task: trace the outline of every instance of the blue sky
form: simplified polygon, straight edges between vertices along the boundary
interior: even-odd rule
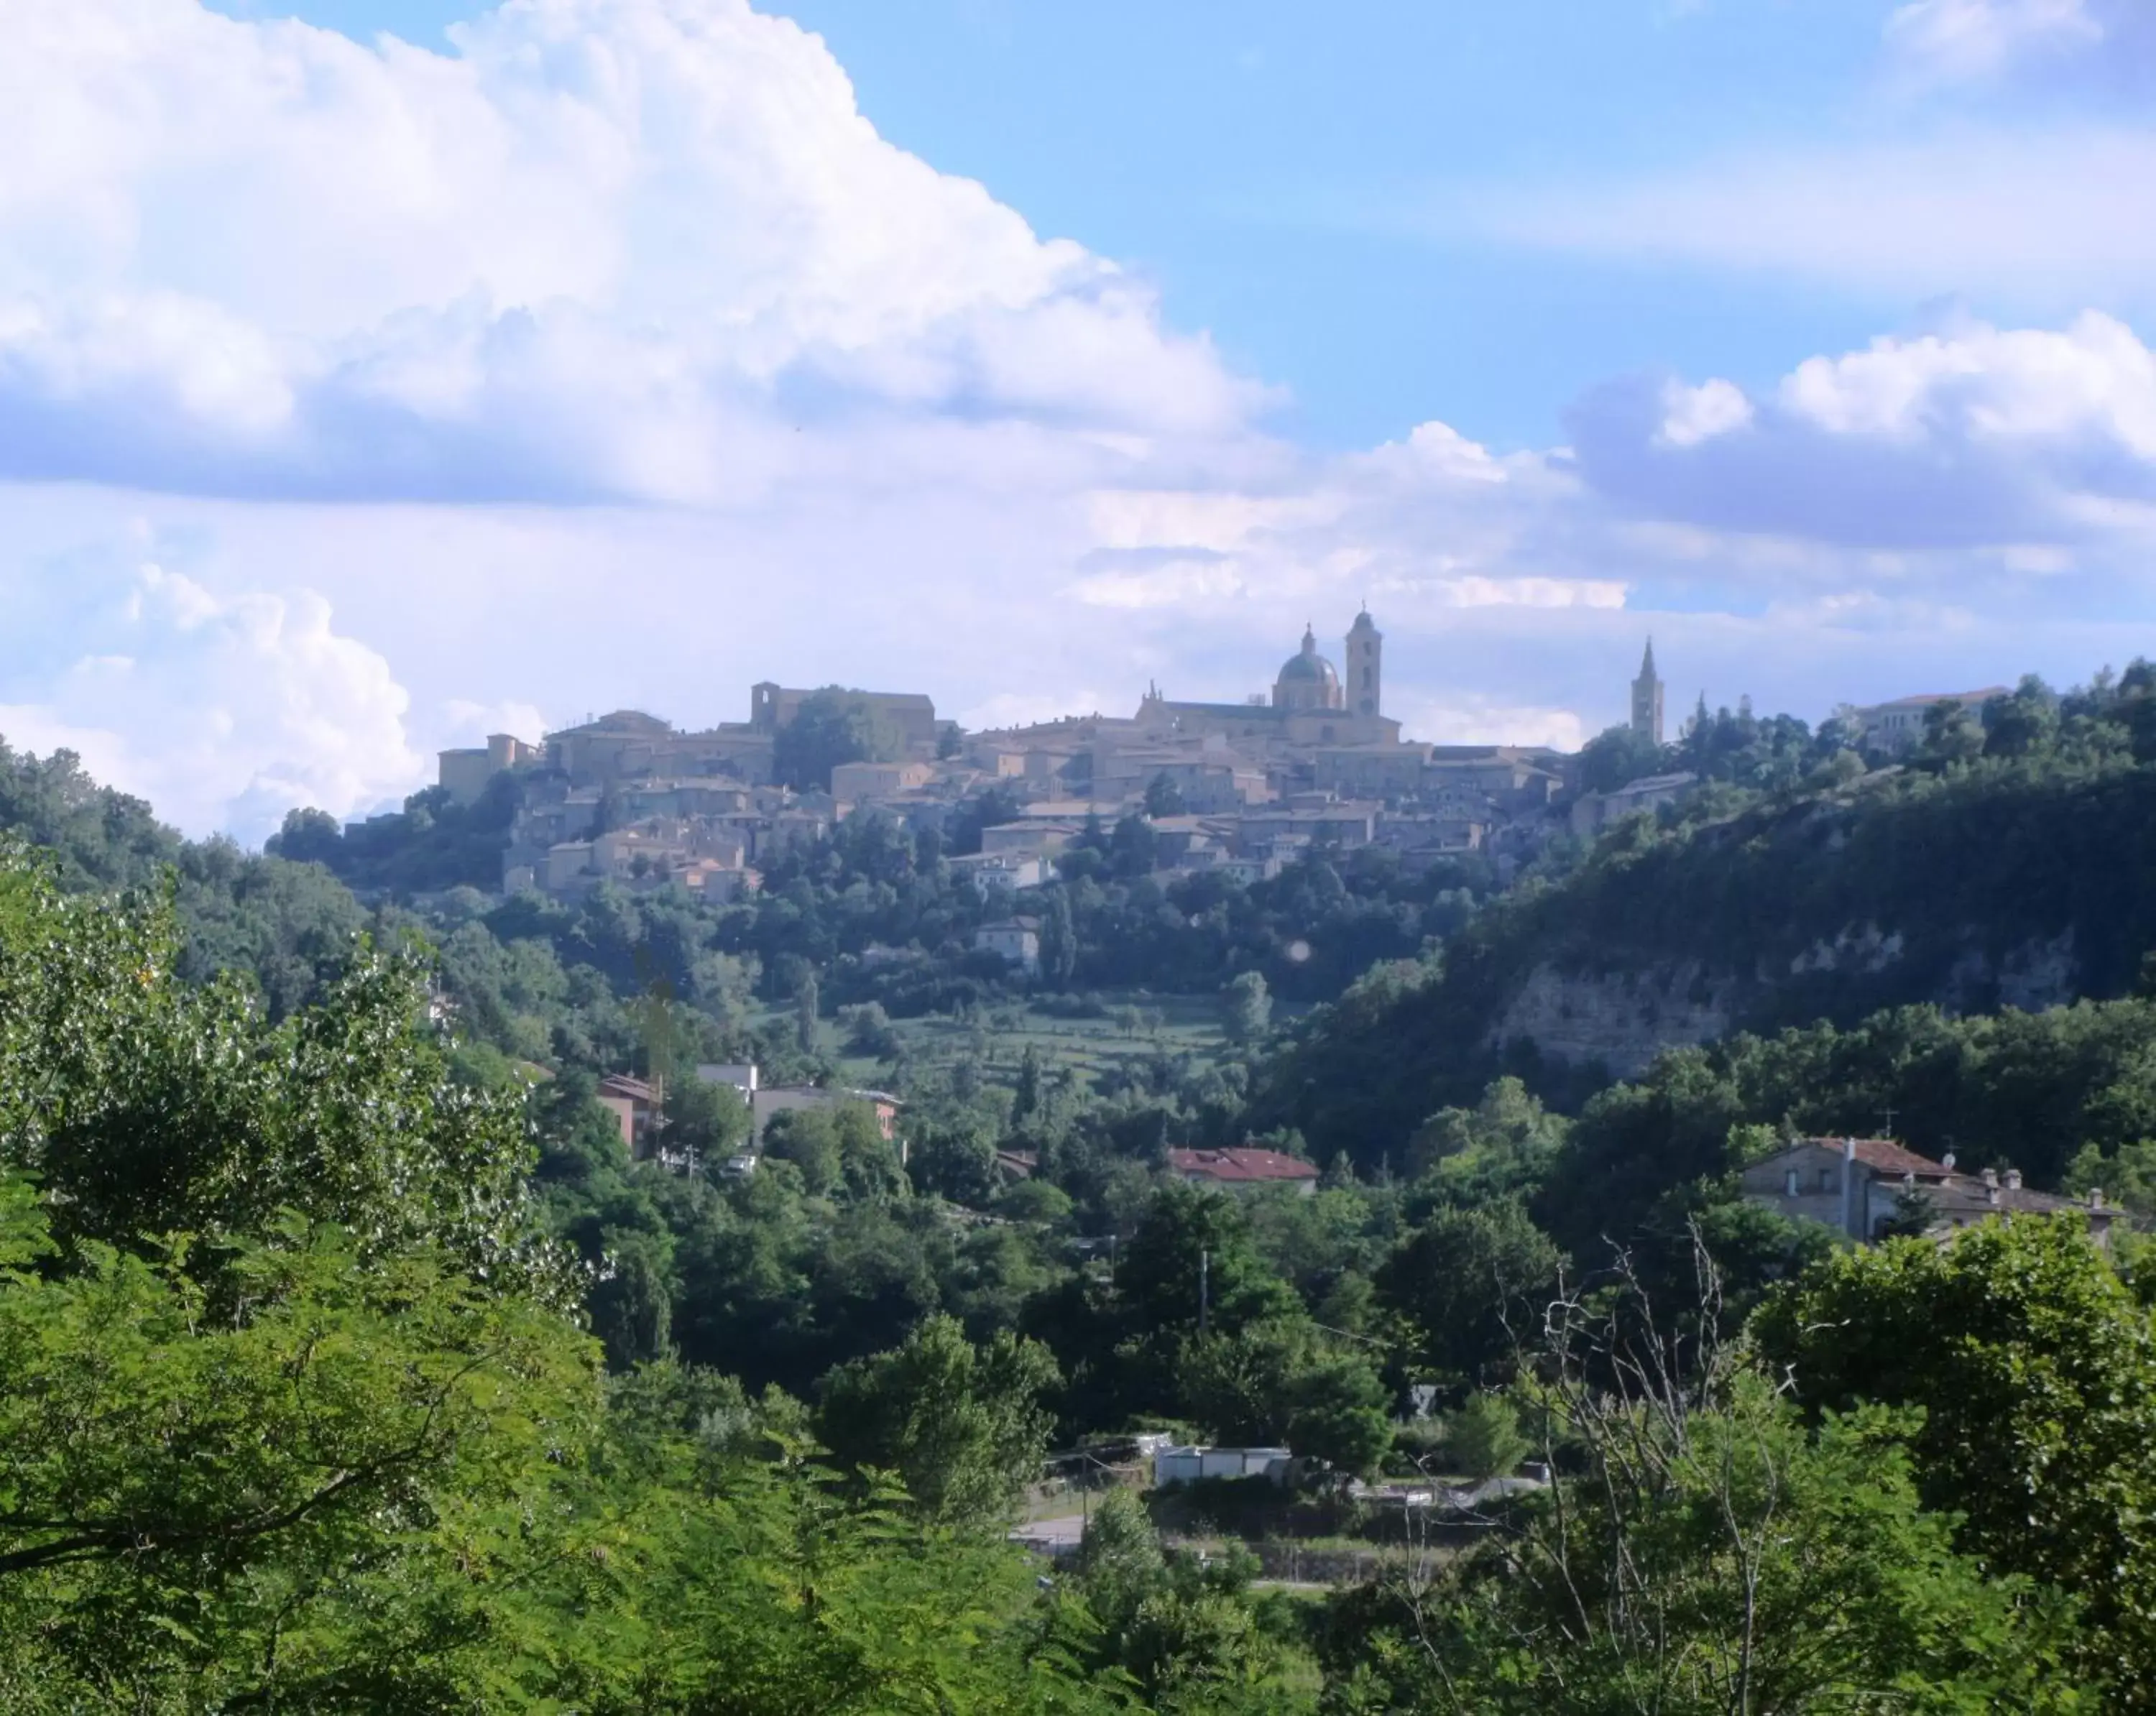
[[[33,142],[0,162],[0,736],[38,750],[64,743],[188,825],[257,836],[295,802],[363,811],[424,780],[433,748],[634,702],[689,723],[738,717],[757,677],[918,687],[973,724],[1129,702],[1149,678],[1193,696],[1259,689],[1310,618],[1330,638],[1367,599],[1389,633],[1388,697],[1419,737],[1575,742],[1614,717],[1646,634],[1681,691],[1821,716],[1840,701],[2088,670],[2155,648],[2156,15],[2138,0],[1533,0],[1512,4],[803,0],[773,13],[739,0],[313,0],[293,20],[259,0],[0,0],[0,100]]]

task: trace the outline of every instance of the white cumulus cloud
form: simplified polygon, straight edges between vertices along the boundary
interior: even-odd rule
[[[877,425],[931,412],[1145,438],[1234,434],[1266,395],[1223,368],[1203,339],[1166,331],[1148,287],[1072,242],[1044,239],[977,183],[942,174],[877,136],[821,40],[740,0],[515,0],[456,30],[449,54],[285,23],[235,22],[189,0],[0,0],[0,111],[41,146],[0,157],[0,473],[244,495],[722,501],[786,478],[799,455],[759,443],[803,423]]]
[[[88,616],[68,655],[20,701],[0,704],[0,734],[19,750],[74,749],[100,778],[149,799],[163,816],[198,834],[221,830],[259,841],[294,804],[313,804],[341,814],[367,809],[408,789],[421,763],[406,740],[407,694],[381,655],[335,629],[328,603],[311,592],[219,599],[192,578],[148,562]]]
[[[1644,379],[1604,387],[1583,401],[1572,422],[1579,469],[1602,494],[1660,517],[1887,549],[2008,547],[2088,540],[2136,530],[2136,518],[2156,507],[2156,352],[2118,319],[2090,311],[2061,329],[2003,329],[1969,321],[1943,333],[1877,339],[1862,351],[1806,360],[1764,398],[1753,399],[1722,383],[1710,414],[1745,433],[1671,433],[1671,400],[1697,402],[1706,391]]]

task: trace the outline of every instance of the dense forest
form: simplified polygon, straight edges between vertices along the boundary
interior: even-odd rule
[[[1143,873],[1128,829],[1095,830],[1053,890],[1050,1009],[1146,979],[1238,992],[1240,1024],[1208,1052],[1164,1045],[1108,1078],[995,1046],[1010,979],[965,966],[970,891],[950,887],[937,847],[867,820],[799,855],[747,909],[604,890],[572,909],[454,885],[352,892],[288,828],[276,855],[182,841],[73,764],[1,752],[0,1705],[20,1710],[1245,1712],[2138,1710],[2150,1700],[2156,1492],[2156,1276],[2134,1231],[2100,1253],[2068,1219],[1858,1250],[1739,1199],[1736,1173],[1792,1133],[1881,1132],[2156,1214],[2156,1003],[2138,996],[2143,676],[2138,669],[2014,727],[2006,711],[1944,718],[1906,766],[1874,768],[1794,727],[1756,722],[1702,800],[1552,860],[1510,894],[1469,873],[1409,880],[1358,855],[1319,853],[1272,882],[1201,899]],[[1900,935],[1906,968],[1815,988],[1755,979],[1732,1033],[1656,1054],[1621,1080],[1492,1037],[1507,974],[1675,958],[1756,974],[1856,922]],[[774,1121],[753,1174],[726,1169],[750,1123],[732,1092],[676,1075],[645,1160],[593,1098],[599,1074],[754,1056],[782,1077],[837,1081],[843,1056],[871,1056],[906,1099],[900,1150],[858,1104]],[[1305,1456],[1306,1483],[1142,1495],[1097,1477],[1145,1429]],[[1348,1477],[1473,1484],[1533,1458],[1557,1474],[1438,1535],[1342,1487]],[[1323,1168],[1316,1189],[1222,1196],[1166,1172],[1168,1149],[1255,1137]],[[1925,988],[1966,953],[2069,937],[2062,1006],[2015,1009],[1995,982]],[[1083,1548],[1050,1571],[1007,1541],[1055,1452],[1092,1488]],[[1270,1540],[1358,1544],[1370,1570],[1330,1588],[1269,1575]],[[884,1039],[910,1008],[974,1021],[973,1047],[932,1063]],[[920,948],[910,987],[859,956],[871,944]],[[370,861],[474,835],[432,819]],[[1316,1011],[1269,1029],[1272,979]]]
[[[2137,1709],[2143,1696],[2155,1365],[2146,1309],[2071,1225],[2037,1223],[1816,1261],[1758,1312],[1760,1359],[1718,1338],[1727,1304],[1695,1302],[1691,1333],[1665,1340],[1626,1266],[1607,1269],[1592,1301],[1544,1277],[1554,1261],[1503,1199],[1439,1205],[1383,1255],[1377,1290],[1440,1344],[1429,1356],[1515,1385],[1445,1422],[1449,1463],[1502,1470],[1533,1446],[1562,1476],[1502,1511],[1471,1549],[1312,1599],[1260,1585],[1250,1554],[1178,1552],[1134,1491],[1106,1491],[1075,1563],[1038,1575],[1002,1532],[1048,1443],[1063,1363],[1040,1338],[930,1314],[798,1396],[672,1355],[607,1365],[573,1306],[604,1282],[548,1237],[520,1106],[455,1079],[409,962],[360,952],[315,1003],[274,1024],[243,984],[183,980],[169,910],[62,894],[38,861],[11,859],[0,883],[0,1686],[9,1709],[805,1712],[1520,1710]],[[1350,1463],[1401,1436],[1357,1366],[1300,1316],[1281,1213],[1163,1189],[1106,1302],[1059,1308],[1086,1322],[1132,1405],[1167,1386],[1226,1426],[1294,1400],[1286,1431]],[[1403,1210],[1546,1148],[1532,1103],[1497,1096]],[[1542,1358],[1478,1344],[1506,1302],[1554,1307]],[[1218,1260],[1219,1322],[1192,1328],[1180,1276],[1192,1239]],[[1874,1338],[1818,1346],[1817,1330],[1847,1325]],[[1769,1385],[1763,1363],[1803,1379],[1794,1397]]]
[[[1497,1072],[1511,1071],[1568,1107],[1617,1074],[1641,1071],[1662,1049],[1746,1031],[1767,1035],[1824,1022],[1850,1028],[1887,1009],[1930,1006],[1965,1018],[2133,995],[2156,933],[2146,879],[2156,862],[2156,673],[2140,665],[2058,698],[2034,681],[1979,712],[1944,706],[1918,752],[1892,763],[1844,749],[1779,785],[1717,784],[1676,809],[1621,823],[1561,876],[1527,879],[1429,956],[1371,970],[1335,1004],[1305,1022],[1299,1043],[1269,1066],[1255,1107],[1260,1125],[1297,1125],[1322,1153],[1342,1149],[1372,1163],[1436,1106],[1466,1101]],[[1868,1126],[1892,1102],[1929,1143],[1966,1130],[1914,1086],[1879,1092]],[[1310,1096],[1319,1068],[1331,1099]]]

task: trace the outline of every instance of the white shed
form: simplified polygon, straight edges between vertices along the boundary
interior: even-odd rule
[[[1154,1487],[1165,1487],[1207,1478],[1264,1477],[1276,1482],[1286,1482],[1291,1473],[1293,1457],[1288,1449],[1277,1447],[1246,1448],[1187,1446],[1162,1448],[1153,1454]]]

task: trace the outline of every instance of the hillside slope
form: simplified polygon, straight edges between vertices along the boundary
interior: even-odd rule
[[[62,750],[43,759],[13,749],[0,737],[0,843],[15,841],[39,850],[59,885],[71,893],[95,893],[169,886],[184,932],[182,973],[197,981],[225,971],[246,974],[275,1017],[281,1018],[318,994],[324,981],[341,966],[368,917],[347,887],[316,865],[249,855],[228,839],[190,841],[157,819],[150,804],[90,779],[74,754]]]
[[[1322,1010],[1260,1072],[1253,1113],[1259,1125],[1300,1127],[1321,1158],[1337,1149],[1373,1164],[1436,1107],[1469,1101],[1495,1071],[1514,1071],[1558,1097],[1638,1071],[1665,1048],[1823,1019],[1848,1024],[1883,1008],[1927,1002],[1961,1015],[2042,1007],[2131,992],[2156,927],[2156,769],[2119,748],[2099,747],[2076,753],[1986,760],[1942,770],[1885,769],[1833,789],[1779,796],[1725,815],[1661,829],[1642,819],[1613,832],[1573,876],[1501,902],[1429,963],[1377,973],[1336,1008]]]

